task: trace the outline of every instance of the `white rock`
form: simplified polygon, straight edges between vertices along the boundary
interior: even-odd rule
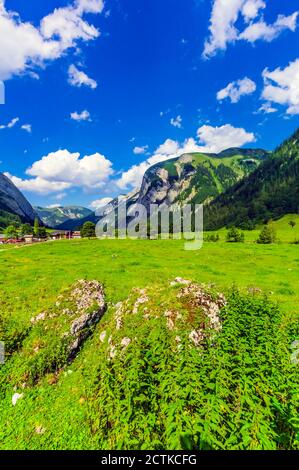
[[[131,342],[131,339],[127,337],[124,337],[121,342],[121,344],[124,348],[128,347]]]
[[[194,344],[195,346],[199,346],[204,338],[203,332],[194,330],[190,333],[189,338]]]
[[[22,394],[16,393],[15,393],[12,398],[12,405],[15,406],[16,406],[17,401],[22,398],[23,398],[23,392]]]
[[[107,334],[106,331],[103,331],[100,335],[100,340],[103,344],[105,340]]]
[[[176,286],[178,284],[183,285],[187,285],[191,284],[191,281],[189,280],[184,279],[180,277],[176,277],[175,280],[170,283],[171,286]]]

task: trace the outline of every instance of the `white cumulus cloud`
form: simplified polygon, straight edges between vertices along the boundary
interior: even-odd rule
[[[32,131],[32,128],[31,124],[25,124],[21,126],[21,129],[29,133],[33,132]]]
[[[86,86],[91,88],[92,89],[96,89],[98,85],[96,81],[88,76],[85,72],[81,70],[81,71],[73,64],[69,66],[68,73],[68,83],[73,86],[77,87]]]
[[[32,179],[24,179],[14,176],[9,173],[5,173],[6,176],[11,179],[11,180],[21,191],[25,191],[42,195],[46,195],[67,189],[72,186],[68,183],[49,181],[39,177]]]
[[[261,107],[260,107],[258,111],[259,113],[270,114],[277,112],[277,108],[275,108],[268,102],[264,102],[266,103],[263,103]]]
[[[36,77],[37,73],[33,70],[37,67],[43,67],[48,61],[52,61],[61,57],[68,49],[76,47],[79,42],[88,42],[97,38],[101,34],[96,28],[84,19],[84,15],[88,13],[98,14],[102,12],[104,6],[102,0],[75,0],[71,5],[60,8],[56,8],[53,12],[41,19],[39,26],[34,26],[32,23],[23,21],[18,13],[7,9],[5,0],[0,0],[0,79],[5,80],[9,79],[15,75],[26,73]]]
[[[172,139],[168,139],[158,147],[152,156],[138,164],[134,165],[128,170],[123,172],[117,183],[118,187],[124,190],[130,188],[136,188],[140,186],[145,172],[154,164],[180,156],[185,153],[201,152],[214,153],[218,153],[225,149],[232,147],[240,147],[248,143],[255,142],[256,139],[254,134],[249,132],[242,128],[236,128],[229,124],[220,127],[216,127],[205,125],[199,128],[197,132],[197,138],[190,137],[181,143]]]
[[[256,91],[256,86],[255,82],[250,79],[246,77],[245,78],[229,83],[224,89],[220,90],[217,94],[217,100],[221,101],[229,97],[232,103],[237,103],[242,96],[251,94]]]
[[[148,145],[144,145],[146,146],[138,146],[134,147],[133,152],[134,154],[138,155],[146,153],[146,152],[148,149]]]
[[[265,1],[259,0],[214,0],[211,14],[209,30],[210,34],[205,42],[203,55],[206,59],[215,56],[217,52],[226,50],[228,44],[243,40],[253,43],[258,40],[272,41],[285,30],[295,31],[297,25],[298,11],[288,16],[279,15],[273,24],[267,24],[263,18],[262,13],[266,6]]]
[[[262,95],[262,98],[268,102],[287,106],[287,114],[294,115],[299,113],[299,59],[294,60],[296,61],[290,63],[286,68],[278,68],[272,71],[265,69],[263,72],[263,76],[265,84]]]
[[[256,140],[254,133],[248,132],[242,128],[236,128],[229,124],[227,124],[219,127],[215,127],[207,125],[202,126],[198,130],[197,135],[201,143],[204,144],[203,151],[214,153],[218,153],[225,149],[232,147],[241,147],[245,144],[255,142]]]
[[[104,197],[106,198],[100,198],[102,199],[95,200],[90,203],[89,207],[95,211],[96,211],[99,209],[104,207],[110,203],[113,199],[108,197]]]
[[[91,155],[87,155],[80,158],[80,153],[72,153],[67,150],[59,150],[49,154],[41,159],[33,163],[31,167],[26,170],[26,174],[31,178],[23,179],[11,176],[12,181],[22,190],[44,194],[49,194],[59,192],[72,187],[79,187],[86,191],[90,191],[104,187],[110,177],[113,173],[112,162],[102,155],[98,153]]]
[[[253,43],[260,39],[265,41],[270,42],[274,39],[280,35],[283,30],[288,29],[293,32],[296,30],[297,24],[298,12],[295,13],[287,17],[283,15],[279,15],[276,21],[271,25],[266,24],[264,20],[259,21],[251,24],[240,34],[239,39],[243,39],[249,42]]]
[[[7,124],[0,125],[0,130],[7,129],[11,129],[11,128],[15,127],[15,125],[19,122],[19,118],[17,117],[15,118],[14,118]]]
[[[90,113],[86,110],[85,110],[80,113],[76,112],[72,112],[70,115],[71,119],[77,121],[77,122],[84,121],[91,121]]]
[[[181,129],[182,127],[182,118],[179,114],[176,118],[171,118],[170,124],[175,127]]]

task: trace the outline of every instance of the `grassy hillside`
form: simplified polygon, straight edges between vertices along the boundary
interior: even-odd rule
[[[206,212],[205,224],[206,228],[212,230],[229,225],[248,226],[249,223],[253,224],[257,224],[270,219],[278,219],[288,213],[298,213],[299,207],[299,130],[297,130],[292,137],[287,140],[251,174],[236,184],[227,189],[224,193],[220,195],[207,207]]]
[[[287,214],[280,219],[272,222],[271,223],[277,235],[277,243],[293,243],[299,240],[299,214]],[[245,243],[254,243],[257,239],[261,231],[265,224],[258,224],[254,230],[245,230]],[[219,233],[220,240],[225,241],[227,230],[226,228],[222,228],[214,233]],[[289,224],[290,221],[294,221],[296,224],[293,228]],[[215,232],[207,232],[207,236],[209,235]]]
[[[21,224],[21,220],[18,216],[7,212],[2,210],[0,210],[0,232],[4,231],[6,227],[12,224],[20,225]]]
[[[139,201],[147,207],[150,203],[155,202],[170,204],[177,202],[185,202],[202,203],[213,199],[236,183],[242,178],[247,176],[259,166],[261,162],[269,156],[268,152],[258,149],[240,149],[236,148],[217,154],[192,153],[183,155],[179,157],[156,164],[147,170],[144,177],[139,196]]]
[[[203,249],[197,252],[185,252],[181,241],[73,240],[16,248],[1,249],[0,338],[5,341],[8,354],[5,366],[0,366],[0,448],[37,449],[172,448],[256,449],[297,448],[299,444],[296,428],[296,388],[298,384],[297,366],[290,363],[291,343],[297,338],[295,325],[298,321],[299,287],[299,259],[297,246],[283,243],[271,246],[253,244],[205,243]],[[67,309],[56,304],[58,295],[79,279],[95,279],[103,283],[108,309],[72,364],[66,361],[62,341],[67,323]],[[202,344],[196,345],[196,336],[190,341],[190,334],[206,324],[201,305],[214,305],[219,294],[225,294],[227,304],[224,309],[220,306],[221,330],[207,330]],[[185,286],[169,284],[177,275],[205,286],[184,291]],[[279,237],[286,239],[290,237],[287,219],[279,222]],[[50,319],[34,325],[30,320],[42,312]],[[12,406],[12,398],[15,393],[24,395]],[[241,292],[230,291],[234,283]],[[259,288],[270,298],[265,299]],[[278,300],[282,309],[275,307]]]

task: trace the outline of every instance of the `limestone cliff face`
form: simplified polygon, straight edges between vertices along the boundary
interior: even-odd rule
[[[268,154],[265,150],[253,149],[229,149],[219,154],[186,154],[174,159],[165,161],[153,166],[145,173],[137,201],[149,208],[150,204],[162,204],[171,205],[178,202],[185,203],[189,202],[196,203],[204,203],[208,202],[216,197],[238,181],[252,172]]]
[[[13,184],[11,180],[4,175],[5,174],[0,173],[0,210],[19,216],[22,221],[25,222],[32,223],[37,216],[37,215],[33,208],[17,187]]]

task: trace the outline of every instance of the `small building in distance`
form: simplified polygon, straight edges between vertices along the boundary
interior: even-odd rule
[[[75,231],[73,232],[72,233],[72,238],[75,239],[81,239],[81,232],[79,231]]]
[[[32,244],[34,240],[33,241],[34,236],[31,234],[27,235],[24,235],[23,238],[26,244]]]
[[[71,238],[72,233],[69,231],[55,231],[50,234],[52,240],[58,240],[67,239]]]

